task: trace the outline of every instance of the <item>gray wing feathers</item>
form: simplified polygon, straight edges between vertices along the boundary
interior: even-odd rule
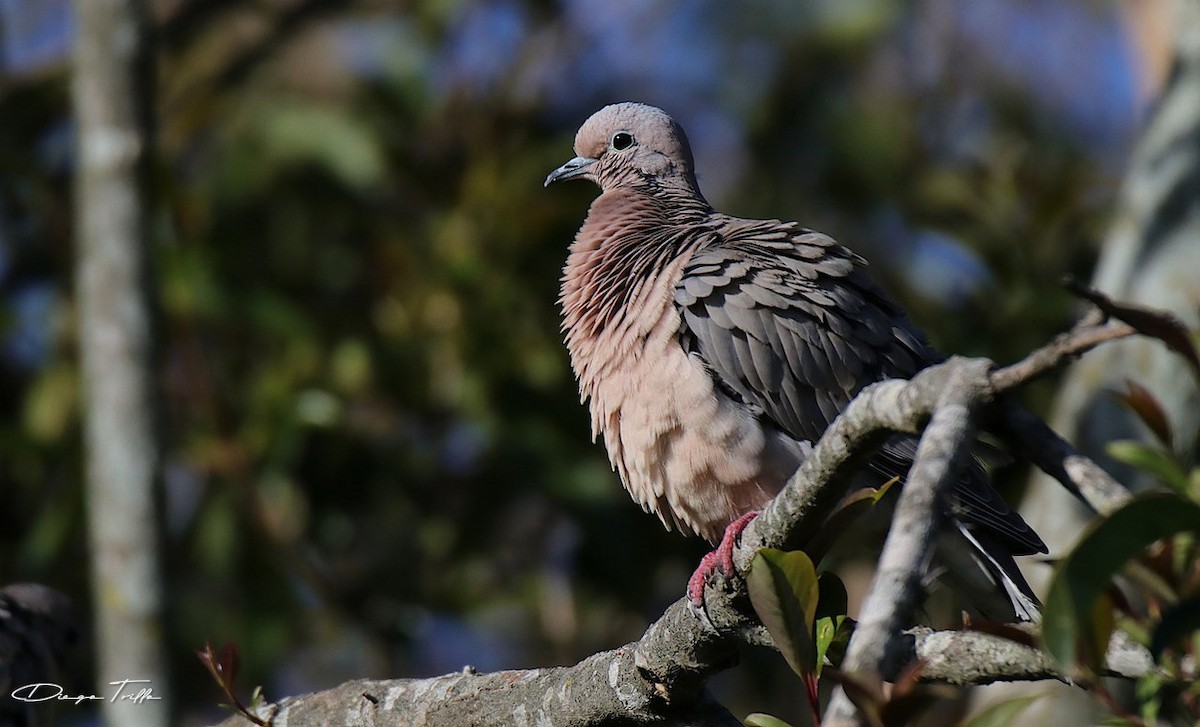
[[[907,378],[941,358],[920,333],[864,273],[861,260],[826,236],[780,223],[743,224],[730,220],[721,243],[698,251],[690,260],[674,294],[681,316],[684,347],[699,354],[720,386],[794,438],[814,442],[862,387],[886,378]],[[1008,543],[1017,554],[1045,552],[1044,543],[990,487],[982,470],[975,465],[955,489],[954,513],[970,525],[983,526]],[[904,476],[915,454],[916,439],[899,434],[889,440],[871,466],[882,474]]]
[[[1014,555],[1023,555],[1047,552],[1046,546],[1040,538],[987,482],[987,477],[978,461],[993,456],[984,450],[955,486],[953,492],[955,500],[952,506],[954,515],[969,525],[985,527],[1005,543]],[[872,468],[888,476],[903,476],[915,457],[918,440],[908,435],[893,435],[881,448],[879,453],[871,462]]]
[[[907,329],[909,325],[857,266],[856,258],[827,237],[780,224],[759,224],[735,231],[721,244],[695,253],[675,291],[685,330],[720,382],[746,403],[755,406],[793,435],[810,441],[816,439],[864,384],[886,378],[911,376],[932,354],[916,332],[906,330],[899,337],[892,333],[895,328]]]

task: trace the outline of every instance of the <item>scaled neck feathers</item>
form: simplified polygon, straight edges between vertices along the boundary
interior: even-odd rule
[[[560,301],[564,317],[563,327],[569,352],[584,395],[590,395],[591,381],[604,360],[625,355],[658,321],[666,306],[672,306],[674,281],[664,277],[678,277],[681,265],[671,264],[675,260],[686,260],[694,251],[716,242],[712,207],[694,190],[680,184],[646,187],[625,186],[605,192],[593,202],[586,219],[571,246],[563,275]]]

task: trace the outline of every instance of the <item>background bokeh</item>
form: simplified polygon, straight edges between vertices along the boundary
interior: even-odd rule
[[[702,188],[717,208],[737,215],[794,218],[834,236],[871,260],[874,271],[944,351],[1011,361],[1068,325],[1077,309],[1058,283],[1066,273],[1087,278],[1137,129],[1166,72],[1169,48],[1163,3],[1061,0],[958,3],[953,0],[651,1],[154,0],[158,70],[153,236],[160,304],[162,433],[166,443],[164,514],[170,651],[182,721],[212,719],[220,696],[192,653],[208,640],[240,644],[247,687],[262,683],[269,698],[330,686],[356,676],[430,676],[472,664],[481,670],[567,663],[635,638],[681,590],[704,545],[668,532],[628,500],[589,431],[560,339],[556,295],[565,249],[595,192],[585,183],[543,190],[544,175],[567,158],[577,125],[605,102],[639,99],[665,108],[690,131]],[[0,582],[39,580],[88,603],[72,282],[73,129],[67,86],[73,27],[67,0],[0,0]],[[716,684],[735,713],[761,709],[801,721],[799,693],[779,658],[763,653]],[[1048,408],[1054,380],[1025,392],[1032,408]]]

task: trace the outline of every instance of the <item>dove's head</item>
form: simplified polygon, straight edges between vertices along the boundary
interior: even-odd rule
[[[544,182],[546,186],[554,182],[579,178],[591,180],[605,191],[628,185],[650,181],[696,188],[692,153],[683,129],[661,109],[644,104],[627,102],[606,106],[591,116],[577,132],[574,147],[577,156],[551,173]]]

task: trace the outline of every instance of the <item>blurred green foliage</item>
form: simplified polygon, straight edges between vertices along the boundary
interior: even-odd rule
[[[1180,454],[1160,403],[1147,391],[1132,383],[1124,401],[1154,436],[1153,443],[1118,441],[1110,443],[1110,455],[1153,476],[1153,488],[1091,524],[1058,566],[1045,603],[1044,642],[1065,673],[1096,694],[1113,714],[1109,723],[1125,725],[1192,725],[1200,718],[1200,685],[1195,661],[1200,645],[1200,469],[1188,462],[1194,462],[1200,442],[1185,442]],[[1129,710],[1109,692],[1115,687],[1102,680],[1106,650],[1119,630],[1147,649],[1154,661],[1154,669],[1136,682]],[[1200,377],[1200,368],[1194,366],[1190,373]]]
[[[1012,360],[1068,324],[1073,305],[1057,284],[1061,274],[1088,272],[1113,185],[1099,170],[1113,160],[1033,106],[1018,89],[949,73],[929,84],[906,81],[905,50],[930,8],[895,2],[768,3],[754,13],[732,11],[718,46],[668,48],[653,72],[594,64],[583,51],[578,4],[305,2],[248,4],[192,0],[161,12],[153,251],[161,306],[161,395],[170,644],[184,706],[213,705],[218,698],[192,653],[208,640],[240,644],[246,685],[265,684],[268,699],[362,676],[424,676],[473,663],[481,669],[563,663],[634,638],[682,589],[703,544],[669,533],[629,501],[589,432],[558,334],[557,282],[565,250],[594,192],[583,185],[543,191],[544,175],[568,157],[574,127],[604,102],[634,98],[666,106],[685,122],[718,108],[740,133],[740,174],[701,165],[723,189],[712,201],[734,214],[799,219],[856,247],[944,350]],[[0,582],[38,579],[87,600],[71,276],[70,117],[63,66],[0,83],[0,209],[7,255],[2,331],[17,330],[16,292],[33,283],[51,291],[42,326],[46,354],[32,363],[0,358]],[[912,281],[912,240],[934,230],[985,270],[964,296],[937,296]],[[774,660],[752,661],[742,674],[721,677],[734,709],[762,708],[792,720],[801,708]],[[461,71],[472,13],[490,10],[481,25],[498,36],[513,13],[524,24],[520,44],[501,47],[483,75]],[[980,123],[961,147],[942,148],[961,135],[946,117],[968,86]],[[671,64],[705,53],[715,58],[708,76],[674,87]],[[726,58],[765,58],[752,84],[720,74]],[[575,85],[543,80],[564,68],[591,75]],[[1034,406],[1045,406],[1052,384],[1032,392]],[[656,3],[657,21],[669,25],[673,9]]]

